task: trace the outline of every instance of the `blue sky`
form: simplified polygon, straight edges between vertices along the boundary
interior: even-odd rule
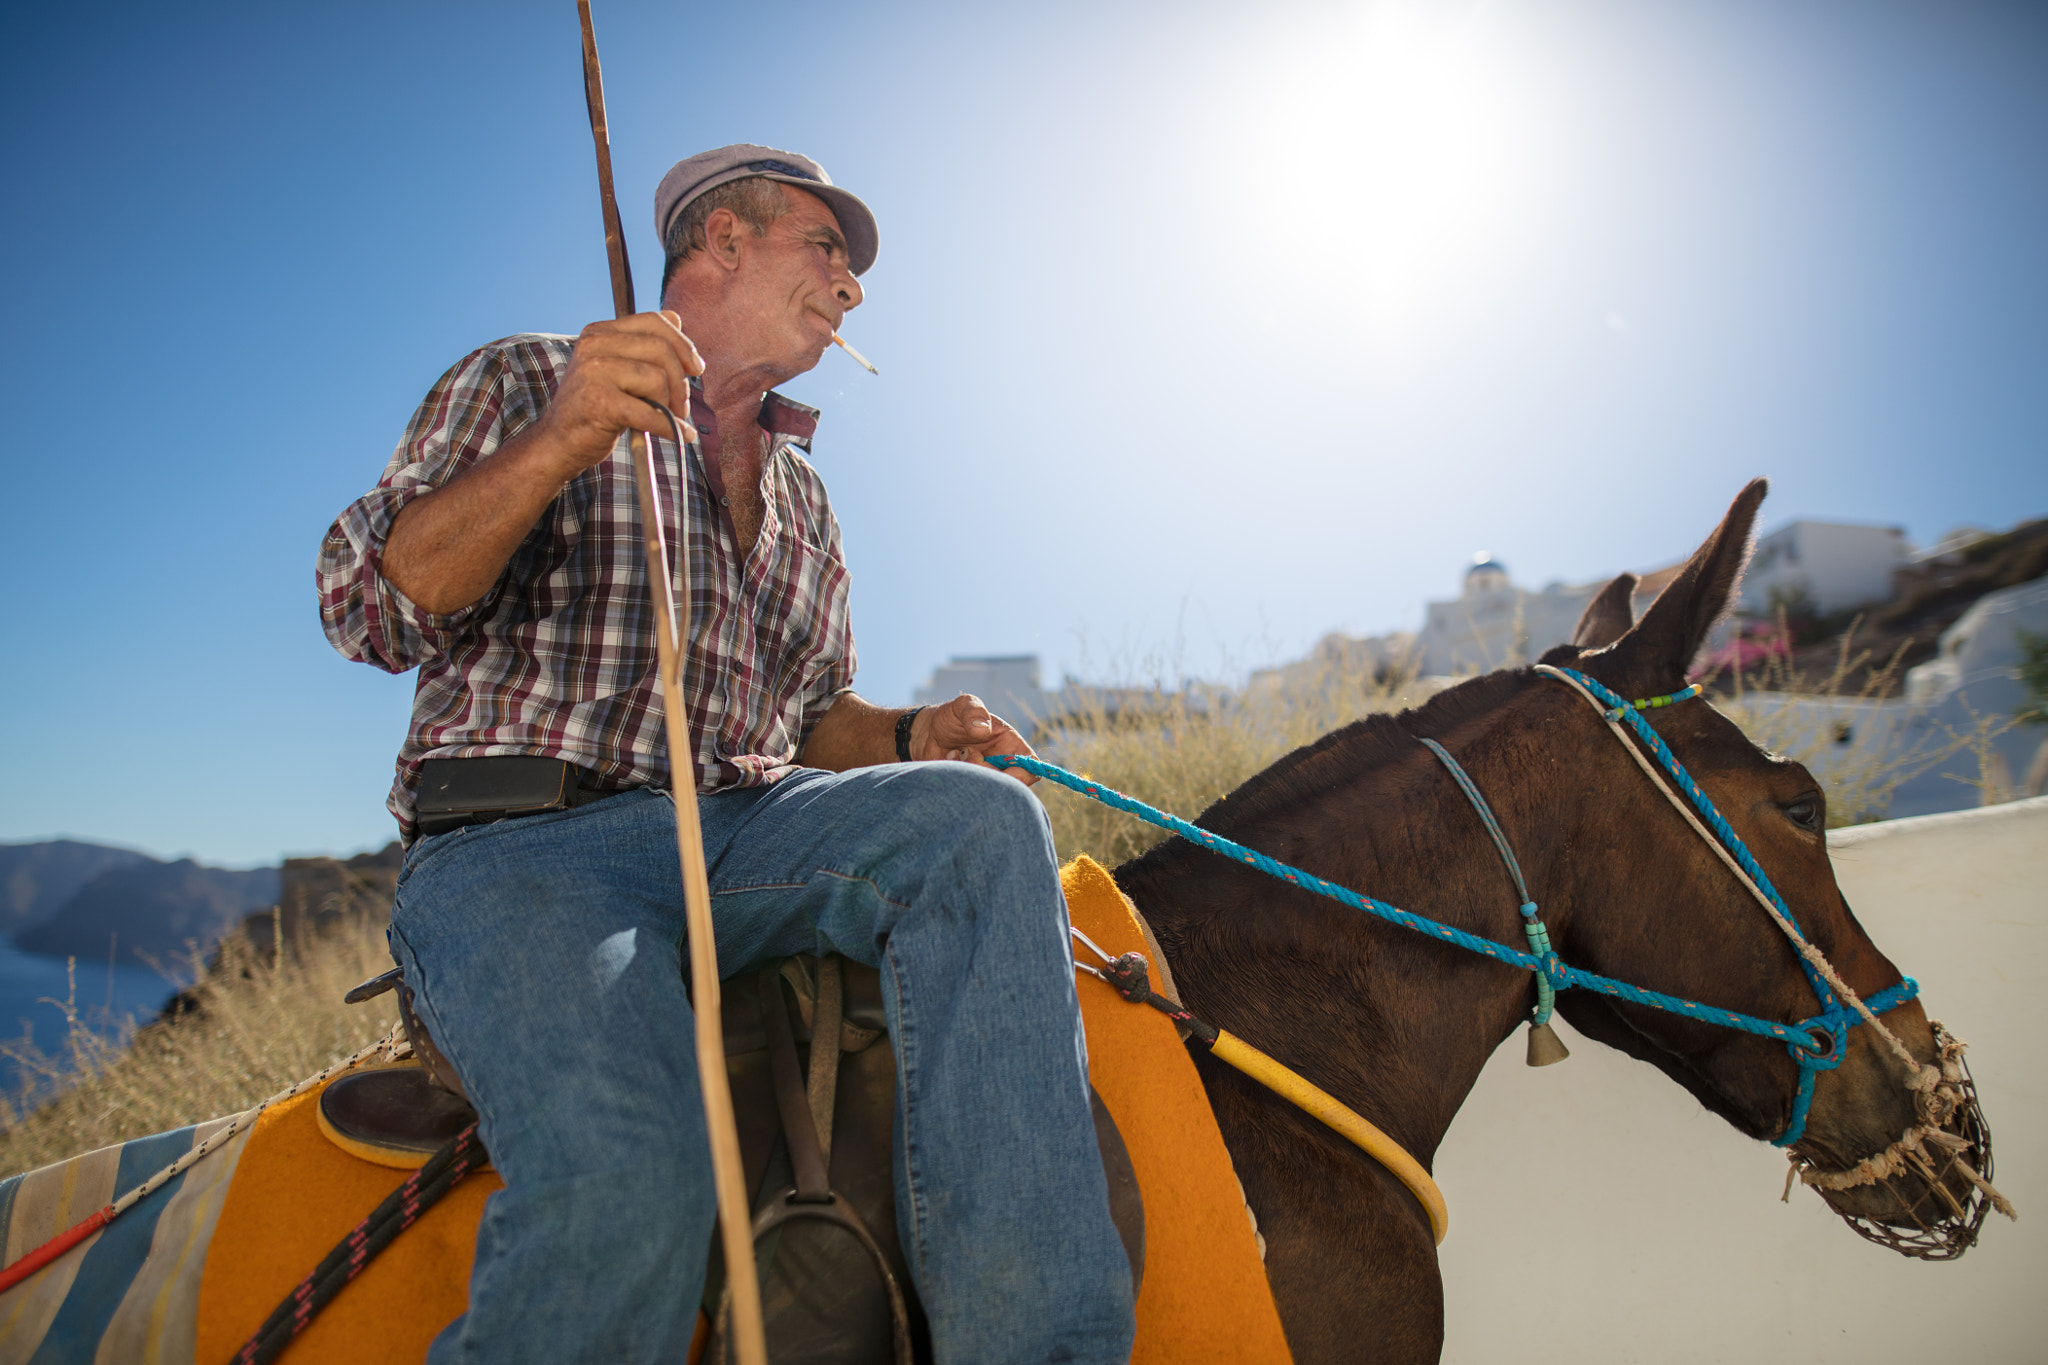
[[[810,152],[878,211],[883,249],[846,334],[883,367],[877,381],[834,354],[789,391],[828,410],[816,451],[847,534],[866,693],[896,704],[948,653],[1039,651],[1049,674],[1230,673],[1297,654],[1324,632],[1410,629],[1483,547],[1530,587],[1664,564],[1687,551],[1749,475],[1774,478],[1766,525],[1801,516],[1902,524],[1923,543],[1959,522],[2001,526],[2048,511],[2048,6],[1863,0],[1401,4],[652,5],[597,0],[619,184],[643,301],[658,283],[650,191],[673,159],[741,139]],[[412,685],[334,656],[314,616],[311,557],[328,520],[374,480],[418,397],[466,349],[514,330],[572,331],[610,311],[570,3],[349,4],[345,6],[73,4],[16,11],[0,59],[7,193],[0,203],[0,461],[8,486],[0,607],[0,842],[69,835],[235,864],[381,845],[392,831],[381,804]]]

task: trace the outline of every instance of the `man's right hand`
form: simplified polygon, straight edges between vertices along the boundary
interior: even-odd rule
[[[685,423],[685,439],[698,436],[689,423],[689,377],[703,373],[705,363],[671,311],[594,323],[584,329],[552,399],[534,425],[441,487],[417,497],[400,512],[386,541],[382,566],[385,577],[419,607],[445,615],[480,600],[497,581],[518,546],[570,479],[609,457],[622,430],[642,430],[669,435],[669,424],[653,403],[665,405]]]
[[[621,431],[640,430],[669,435],[669,424],[654,404],[664,405],[684,423],[686,439],[695,441],[697,433],[690,423],[688,378],[704,373],[704,362],[674,312],[663,311],[592,323],[580,332],[572,359],[551,401],[528,437],[559,471],[563,482],[608,457]]]

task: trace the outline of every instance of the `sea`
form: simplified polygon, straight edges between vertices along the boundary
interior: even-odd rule
[[[59,1061],[67,1055],[68,1030],[64,1002],[71,1001],[81,1023],[102,1033],[148,1022],[185,982],[169,980],[155,969],[138,962],[131,965],[78,960],[74,974],[67,971],[67,959],[24,953],[0,938],[0,1049],[18,1050],[25,1034],[42,1055]],[[12,1099],[22,1094],[25,1073],[15,1057],[0,1055],[0,1093]]]

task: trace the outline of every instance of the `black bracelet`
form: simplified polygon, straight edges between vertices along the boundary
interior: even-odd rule
[[[902,762],[913,761],[910,745],[910,738],[913,723],[916,717],[925,707],[921,705],[911,708],[898,716],[895,725],[895,746],[898,760]]]

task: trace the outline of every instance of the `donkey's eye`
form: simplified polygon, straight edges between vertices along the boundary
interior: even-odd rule
[[[1811,798],[1803,798],[1783,807],[1785,815],[1796,824],[1805,829],[1812,831],[1819,829],[1819,803]]]

